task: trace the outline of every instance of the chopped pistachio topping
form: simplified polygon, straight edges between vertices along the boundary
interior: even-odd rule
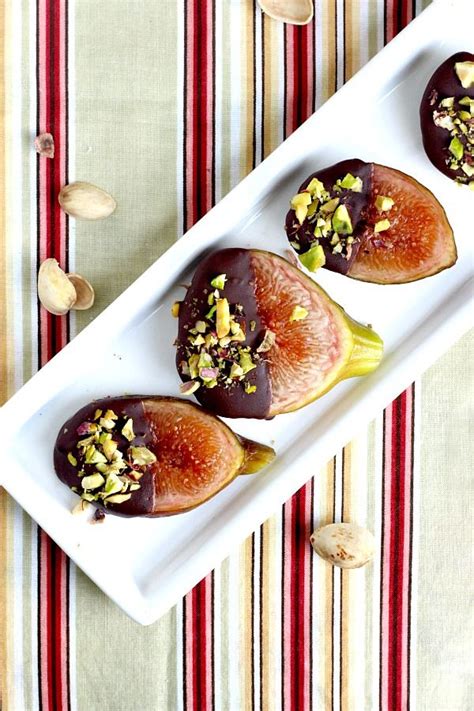
[[[326,217],[334,212],[339,204],[340,200],[340,197],[334,197],[321,205],[319,211],[322,215]]]
[[[77,466],[77,460],[75,456],[70,452],[69,452],[67,456],[67,458],[71,465],[75,467]]]
[[[100,473],[96,473],[88,476],[84,476],[81,480],[81,485],[84,490],[93,490],[101,487],[105,482],[104,477]]]
[[[217,335],[219,339],[228,335],[230,330],[230,314],[229,303],[226,298],[217,299],[216,321]]]
[[[269,351],[274,346],[276,341],[276,337],[275,333],[268,329],[265,332],[264,337],[262,341],[255,351],[258,353],[264,353]]]
[[[110,496],[109,496],[105,499],[105,503],[119,504],[123,503],[127,501],[131,498],[131,494],[129,493],[127,494],[117,494]]]
[[[377,210],[381,212],[388,211],[392,208],[394,204],[394,200],[387,196],[378,195],[375,201],[375,205]]]
[[[134,431],[133,428],[133,422],[132,418],[129,418],[126,422],[121,431],[123,435],[128,441],[132,441],[135,437]]]
[[[177,318],[179,315],[180,306],[181,302],[179,301],[175,301],[172,306],[171,309],[171,313],[173,317]]]
[[[450,142],[446,144],[445,153],[445,162],[450,169],[457,174],[452,177],[461,184],[467,184],[470,177],[469,173],[470,167],[474,166],[474,100],[467,96],[462,98],[448,97],[441,100],[433,112],[433,120],[436,126],[449,132]],[[474,63],[458,63],[455,67],[461,67],[466,64],[474,66]]]
[[[225,288],[225,284],[227,279],[226,274],[221,274],[212,279],[210,283],[213,288],[222,290]]]
[[[255,331],[257,325],[255,320],[251,320],[249,325],[250,327],[250,331],[253,332]]]
[[[101,416],[103,412],[101,409],[96,409],[93,420],[98,420]]]
[[[105,456],[93,445],[91,445],[86,449],[85,456],[85,463],[90,464],[105,463],[107,460]]]
[[[474,62],[468,61],[463,62],[459,62],[455,63],[455,71],[461,83],[462,87],[466,89],[474,86]]]
[[[352,233],[353,229],[351,219],[346,205],[339,205],[336,209],[332,217],[332,226],[334,230],[338,235],[340,234],[347,235]]]
[[[309,313],[307,309],[299,305],[296,305],[293,309],[289,319],[290,322],[303,320],[307,317]]]
[[[103,450],[105,457],[106,455],[107,460],[112,461],[114,455],[116,451],[118,446],[117,442],[111,439],[108,439],[103,442]]]
[[[312,201],[312,197],[309,192],[305,191],[294,196],[290,202],[291,208],[295,210],[297,220],[301,225],[306,217],[308,211],[308,207]]]
[[[248,382],[246,382],[244,386],[244,390],[246,394],[251,394],[257,391],[257,387],[256,385],[252,385]]]
[[[314,272],[325,264],[326,259],[323,247],[319,244],[313,244],[309,250],[301,255],[299,258],[301,262],[309,271]]]
[[[150,450],[143,446],[138,447],[131,447],[130,451],[132,459],[133,464],[141,466],[145,466],[153,463],[157,461],[155,454]]]
[[[463,144],[461,142],[458,137],[454,137],[451,141],[449,145],[449,150],[454,156],[457,160],[461,160],[463,156],[464,150]]]
[[[307,186],[306,189],[310,194],[312,198],[318,200],[322,199],[326,191],[325,190],[324,185],[321,181],[316,178],[313,178]]]
[[[389,220],[387,219],[382,219],[384,220],[377,221],[374,226],[374,232],[377,233],[385,231],[389,229],[391,224]]]
[[[341,180],[336,182],[336,186],[337,185],[344,189],[350,190],[354,192],[361,192],[363,187],[363,182],[360,177],[356,177],[349,173]]]
[[[104,492],[107,497],[111,495],[116,494],[121,492],[123,488],[123,482],[116,473],[113,473],[108,474],[106,479]]]

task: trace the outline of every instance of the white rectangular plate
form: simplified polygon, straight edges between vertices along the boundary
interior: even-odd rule
[[[474,2],[435,2],[179,241],[0,409],[0,430],[8,443],[1,453],[1,472],[5,488],[68,554],[127,614],[144,625],[155,621],[291,495],[362,426],[368,422],[468,328],[472,273],[472,229],[466,229],[466,215],[473,219],[474,195],[438,173],[424,155],[418,123],[418,104],[426,83],[435,68],[448,56],[471,46],[474,21]],[[444,205],[456,236],[459,258],[455,267],[421,282],[398,286],[382,286],[360,283],[324,270],[317,273],[317,280],[354,318],[371,323],[384,338],[387,353],[380,368],[369,377],[340,384],[325,397],[301,411],[266,422],[235,420],[228,423],[239,433],[275,446],[278,457],[263,475],[240,478],[210,502],[189,513],[165,519],[123,519],[109,516],[104,526],[93,526],[69,513],[77,498],[56,479],[51,463],[55,436],[66,418],[90,399],[125,392],[179,395],[179,381],[174,366],[175,321],[170,316],[170,304],[184,294],[177,284],[188,281],[197,262],[210,250],[226,246],[259,247],[282,253],[288,247],[283,227],[288,200],[305,177],[315,170],[350,156],[383,163],[409,173],[432,190]]]

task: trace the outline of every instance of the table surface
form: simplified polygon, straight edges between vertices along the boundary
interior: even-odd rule
[[[468,711],[472,702],[472,629],[468,595],[472,541],[468,495],[472,412],[467,395],[473,387],[472,336],[466,336],[319,471],[308,471],[308,483],[162,619],[145,629],[130,620],[83,575],[5,492],[0,492],[0,705],[4,711],[96,711],[311,709]],[[418,0],[315,0],[315,21],[302,28],[282,25],[261,14],[254,0],[3,0],[0,6],[3,27],[1,133],[4,160],[0,162],[0,403],[8,398],[186,230],[429,3]],[[378,544],[375,562],[356,572],[335,570],[313,554],[307,540],[314,527],[335,520],[357,521],[373,530]],[[53,318],[37,305],[35,280],[39,262],[53,255],[65,269],[85,275],[97,289],[93,309]],[[62,214],[55,199],[60,186],[77,178],[105,187],[118,200],[117,214],[101,223],[76,222]],[[54,134],[55,160],[37,157],[32,147],[34,136],[46,130]]]

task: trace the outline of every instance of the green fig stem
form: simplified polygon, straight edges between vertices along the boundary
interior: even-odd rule
[[[382,340],[379,335],[368,326],[364,326],[345,315],[351,330],[353,339],[353,348],[349,359],[342,371],[340,375],[340,379],[345,379],[368,374],[377,368],[382,358],[384,345]]]
[[[239,474],[244,474],[244,475],[257,473],[271,462],[275,458],[276,454],[272,448],[253,441],[239,435],[239,439],[245,451],[245,457]]]

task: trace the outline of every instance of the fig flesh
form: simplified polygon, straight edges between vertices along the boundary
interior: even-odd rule
[[[425,152],[434,166],[446,176],[462,184],[468,184],[474,188],[474,83],[466,75],[469,70],[474,77],[474,54],[467,52],[458,52],[444,61],[433,74],[427,85],[420,104],[420,124]]]
[[[198,384],[193,394],[201,403],[217,414],[228,417],[267,418],[296,410],[318,398],[343,379],[368,373],[377,367],[382,356],[383,344],[379,336],[370,328],[355,322],[311,279],[284,259],[270,252],[235,248],[222,250],[207,257],[199,266],[179,310],[179,329],[177,343],[177,369],[186,386],[191,380]],[[228,301],[230,316],[229,335],[218,337],[217,311],[210,304],[214,299]],[[212,288],[218,274],[226,279],[221,289]]]
[[[310,262],[305,256],[317,246],[321,246],[325,256],[324,268],[364,281],[383,284],[397,284],[411,282],[437,273],[453,265],[458,258],[452,230],[442,207],[433,194],[413,178],[397,170],[373,163],[366,163],[358,159],[350,159],[314,173],[303,183],[291,202],[292,209],[288,212],[285,227],[291,245],[306,265]],[[308,192],[310,197],[305,208],[298,207],[305,197]],[[342,221],[338,214],[345,216]]]
[[[107,398],[95,401],[82,408],[65,423],[58,434],[54,451],[54,467],[59,479],[86,500],[111,513],[123,516],[164,516],[185,512],[210,499],[239,475],[257,472],[269,463],[276,455],[271,448],[240,437],[216,417],[197,406],[181,399],[168,397],[134,396],[119,398]]]

